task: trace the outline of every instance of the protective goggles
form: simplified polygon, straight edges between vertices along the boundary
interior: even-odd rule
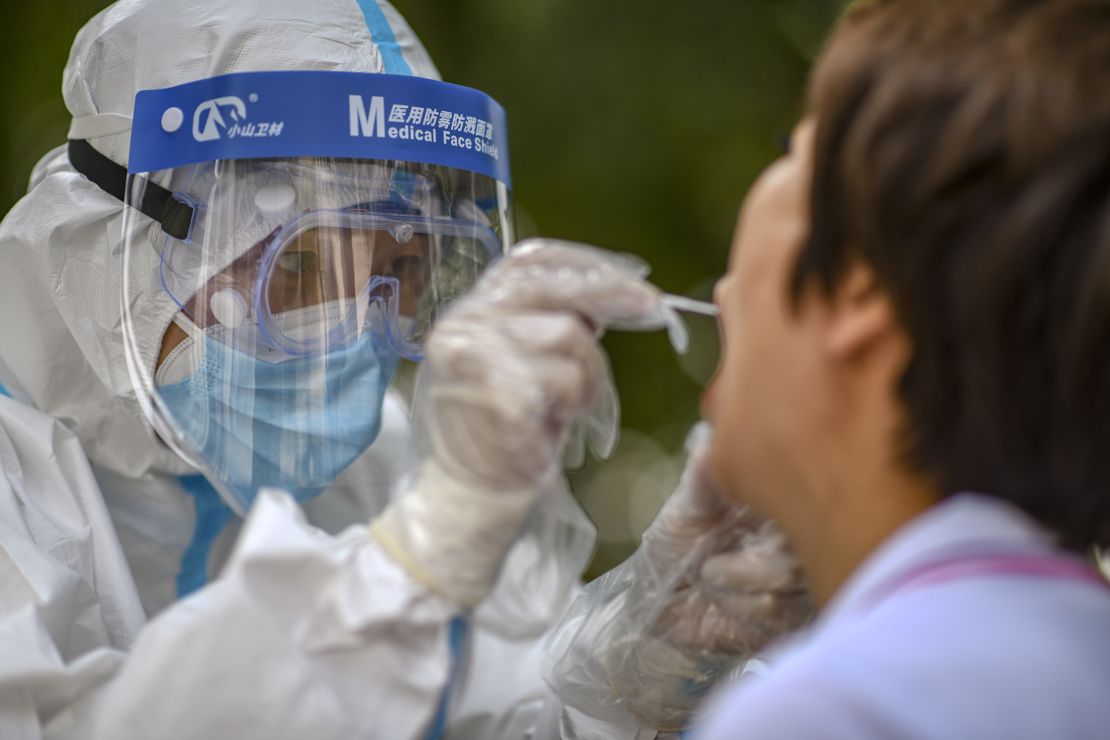
[[[239,182],[257,182],[261,170],[268,185],[228,199],[256,204],[245,217],[237,207],[224,214],[225,223],[207,224],[216,234],[210,238],[232,243],[268,233],[244,251],[232,249],[233,260],[225,267],[219,263],[229,257],[226,249],[205,246],[205,239],[183,241],[166,238],[161,253],[160,275],[163,287],[188,319],[204,330],[212,329],[235,348],[271,362],[322,352],[348,344],[367,332],[374,332],[379,343],[407,359],[421,360],[423,340],[442,308],[471,287],[487,264],[501,252],[501,243],[487,216],[473,207],[465,213],[475,220],[452,215],[436,179],[375,164],[376,177],[344,182],[345,202],[368,196],[378,199],[335,208],[290,209],[297,196],[286,166],[249,162],[235,164]],[[336,168],[349,172],[351,164],[319,160],[296,166],[296,178],[314,177],[315,205],[336,200],[333,192],[324,197],[319,181],[334,183]],[[257,200],[269,209],[271,218],[257,208]],[[273,211],[286,220],[274,227]]]

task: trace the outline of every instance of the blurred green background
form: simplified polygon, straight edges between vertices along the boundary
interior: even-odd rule
[[[446,80],[484,89],[508,109],[519,236],[543,235],[588,242],[639,255],[652,265],[655,282],[667,291],[709,299],[714,279],[723,271],[737,209],[745,191],[762,167],[775,157],[799,112],[807,69],[845,0],[639,0],[397,0],[395,4],[421,37]],[[599,552],[591,571],[596,574],[626,556],[676,481],[682,466],[682,440],[697,417],[697,399],[715,364],[718,349],[714,322],[693,318],[691,351],[678,358],[662,335],[611,334],[606,341],[623,407],[621,440],[614,460],[603,465],[591,462],[571,476],[574,489],[600,528]],[[74,34],[86,20],[109,3],[92,0],[41,0],[11,6],[0,34],[5,54],[0,125],[0,205],[5,212],[23,194],[32,165],[50,148],[64,142],[69,120],[60,96],[61,75]]]

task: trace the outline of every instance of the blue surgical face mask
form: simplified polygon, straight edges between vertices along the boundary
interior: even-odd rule
[[[216,338],[196,332],[167,358],[166,365],[188,356],[195,367],[186,379],[157,388],[181,444],[203,460],[208,473],[223,483],[233,508],[244,514],[260,488],[269,486],[283,489],[302,501],[316,496],[373,443],[380,430],[383,399],[399,361],[396,354],[383,349],[372,332],[323,355],[295,357],[275,364],[243,353]],[[203,344],[203,357],[199,356],[198,342]]]

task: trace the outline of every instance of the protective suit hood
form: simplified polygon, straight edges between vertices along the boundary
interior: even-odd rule
[[[131,478],[153,471],[182,474],[190,468],[155,437],[137,402],[125,358],[121,327],[121,255],[124,204],[72,169],[64,146],[45,155],[33,172],[29,191],[0,224],[0,308],[7,324],[0,336],[0,381],[16,396],[63,422],[76,433],[94,464]],[[86,138],[102,154],[126,166],[130,136],[128,123],[136,91],[171,86],[226,73],[273,70],[334,70],[417,75],[438,79],[438,73],[416,36],[391,5],[373,0],[276,0],[228,3],[209,0],[122,0],[99,13],[77,34],[64,75],[63,96],[74,121],[70,138]],[[149,306],[143,306],[145,341],[154,352],[177,306],[152,288]],[[158,258],[151,252],[152,271]]]

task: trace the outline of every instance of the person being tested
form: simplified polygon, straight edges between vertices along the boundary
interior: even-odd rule
[[[821,612],[814,626],[770,655],[768,672],[741,680],[707,709],[703,740],[966,738],[1096,740],[1110,728],[1110,588],[1095,567],[1094,550],[1110,544],[1110,100],[1103,92],[1110,67],[1110,4],[1099,0],[1032,2],[1013,0],[893,0],[858,4],[837,29],[814,74],[807,111],[788,154],[769,168],[748,196],[738,225],[727,275],[716,288],[724,332],[725,358],[702,403],[716,431],[709,458],[722,490],[776,520],[798,552]]]

